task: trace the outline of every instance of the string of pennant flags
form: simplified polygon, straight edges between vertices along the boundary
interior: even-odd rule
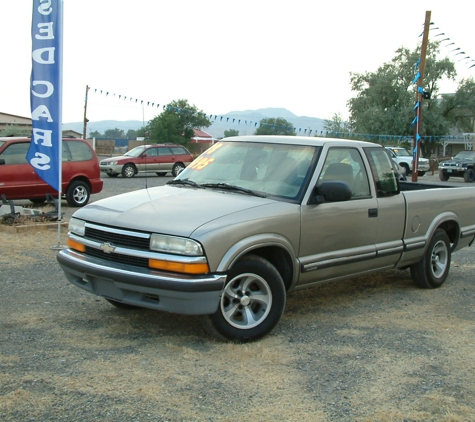
[[[341,132],[315,129],[309,128],[298,128],[292,125],[288,126],[265,123],[261,123],[261,121],[254,121],[237,117],[217,115],[174,107],[170,105],[144,100],[129,96],[113,93],[109,91],[98,89],[94,89],[94,93],[99,95],[112,96],[124,101],[128,101],[136,104],[158,109],[166,110],[180,114],[188,114],[202,116],[207,118],[212,122],[216,121],[223,122],[233,125],[244,125],[248,127],[255,128],[264,126],[284,133],[291,132],[305,136],[330,137],[336,137],[344,139],[384,142],[408,142],[412,140],[412,136],[404,135],[370,134],[342,131]],[[474,135],[432,136],[420,136],[419,134],[418,139],[423,141],[434,142],[462,140],[474,140]],[[413,126],[417,120],[417,116],[410,125]],[[413,83],[417,83],[416,77]],[[419,105],[417,103],[414,109]]]

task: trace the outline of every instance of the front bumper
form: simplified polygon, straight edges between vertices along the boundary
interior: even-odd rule
[[[108,174],[120,174],[122,170],[123,165],[111,165],[105,164],[107,165],[101,164],[100,163],[100,168],[101,172],[104,172]]]
[[[190,315],[211,314],[216,312],[226,278],[225,274],[212,274],[191,276],[168,273],[125,265],[118,265],[112,268],[110,262],[80,254],[70,249],[64,249],[58,253],[57,259],[66,276],[71,283],[89,292],[105,298],[131,305],[158,310]]]

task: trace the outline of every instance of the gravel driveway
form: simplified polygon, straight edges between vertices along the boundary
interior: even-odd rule
[[[57,231],[51,230],[14,234],[0,232],[0,421],[7,421],[262,421],[475,421],[475,296],[473,247],[454,253],[450,276],[440,289],[422,291],[413,285],[408,271],[391,271],[322,286],[290,295],[283,318],[271,334],[259,342],[242,345],[219,343],[202,329],[198,318],[143,310],[120,310],[68,283],[57,263],[52,246],[56,245]],[[93,196],[93,200],[125,191],[161,184],[171,179],[155,177],[105,179],[105,192]],[[66,220],[73,213],[63,200]],[[420,181],[431,181],[425,175]]]

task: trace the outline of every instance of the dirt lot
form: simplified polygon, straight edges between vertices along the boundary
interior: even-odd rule
[[[198,318],[143,310],[123,311],[69,284],[56,262],[53,246],[58,244],[57,232],[53,230],[12,234],[0,232],[0,323],[0,421],[236,421],[241,420],[272,421],[475,421],[475,296],[473,248],[468,248],[453,255],[451,274],[442,288],[430,291],[421,290],[413,286],[408,272],[390,271],[383,274],[323,286],[290,295],[282,321],[269,336],[257,343],[242,345],[220,343],[211,338],[202,328]]]

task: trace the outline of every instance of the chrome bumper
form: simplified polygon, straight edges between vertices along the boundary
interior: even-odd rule
[[[135,306],[188,315],[211,314],[217,310],[226,278],[225,274],[190,275],[190,276],[168,273],[125,265],[116,264],[116,267],[110,267],[111,263],[96,258],[85,256],[69,249],[64,249],[58,253],[57,259],[66,276],[71,283],[89,292],[102,297]]]

